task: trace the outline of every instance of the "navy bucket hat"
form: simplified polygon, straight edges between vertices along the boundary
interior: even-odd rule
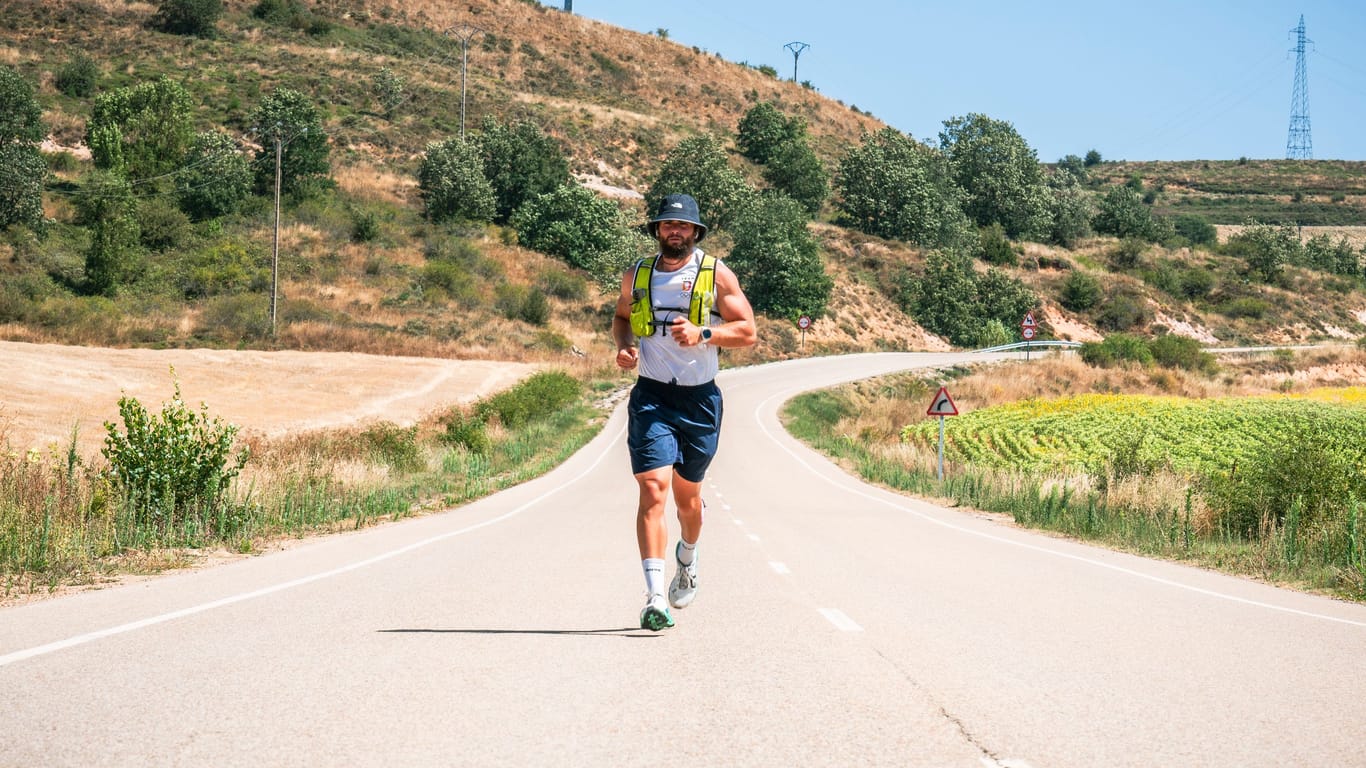
[[[662,221],[681,221],[691,223],[697,228],[695,242],[702,241],[707,231],[707,226],[700,221],[698,205],[694,198],[685,194],[671,194],[665,196],[661,201],[654,217],[650,219],[647,225],[647,230],[652,237],[657,237],[657,224]]]

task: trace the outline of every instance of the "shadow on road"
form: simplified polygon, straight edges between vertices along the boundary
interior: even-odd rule
[[[421,628],[391,629],[377,630],[381,633],[408,633],[492,635],[545,635],[586,636],[612,636],[634,638],[642,638],[657,637],[658,633],[632,627],[609,629],[570,630],[498,629],[443,629]]]

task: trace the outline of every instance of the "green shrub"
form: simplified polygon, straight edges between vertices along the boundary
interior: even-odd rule
[[[1094,277],[1088,274],[1073,270],[1063,282],[1059,301],[1064,308],[1076,312],[1083,312],[1090,309],[1098,303],[1102,294],[1100,282]]]
[[[423,468],[425,463],[417,439],[417,426],[403,428],[389,422],[382,422],[366,428],[360,437],[371,455],[386,464],[397,473],[415,472]]]
[[[1251,297],[1240,297],[1223,303],[1216,308],[1219,313],[1233,319],[1243,318],[1262,319],[1271,309],[1270,303],[1262,299]]]
[[[1190,268],[1180,273],[1180,294],[1191,300],[1204,298],[1212,292],[1216,284],[1216,277],[1212,271],[1202,268]]]
[[[94,94],[96,82],[99,74],[98,67],[92,59],[82,51],[76,51],[67,62],[57,72],[54,79],[54,84],[61,93],[73,98],[87,98]]]
[[[539,276],[539,284],[542,290],[549,296],[563,300],[582,301],[587,297],[587,282],[579,275],[556,269],[545,269]]]
[[[1001,266],[1016,266],[1018,262],[1017,256],[1007,236],[1003,226],[999,223],[994,223],[979,230],[979,245],[977,253],[977,257],[990,264]]]
[[[563,371],[548,371],[535,374],[512,389],[499,393],[479,403],[475,413],[485,420],[495,415],[504,427],[513,428],[545,420],[573,402],[580,396],[582,387],[579,381]]]
[[[1173,223],[1176,234],[1184,238],[1194,245],[1217,245],[1217,229],[1203,217],[1195,214],[1183,214],[1176,217]]]
[[[1135,362],[1145,366],[1153,362],[1153,354],[1147,343],[1141,338],[1130,334],[1116,333],[1108,336],[1100,343],[1091,342],[1084,343],[1079,351],[1083,361],[1094,367],[1108,368],[1127,362]]]
[[[268,337],[271,332],[271,320],[269,312],[269,296],[257,294],[238,294],[214,297],[205,301],[196,330],[197,334],[204,338],[225,343],[237,343],[245,339],[262,338]]]
[[[461,447],[475,454],[483,456],[490,452],[492,444],[488,436],[483,418],[476,414],[468,414],[459,409],[452,409],[444,420],[445,431],[440,438],[443,442],[454,447]]]
[[[215,33],[215,24],[223,13],[222,0],[162,0],[158,10],[149,23],[152,28],[169,33],[195,36],[203,38],[213,37]]]
[[[1218,367],[1213,355],[1204,351],[1197,339],[1171,334],[1165,334],[1154,339],[1149,345],[1154,362],[1163,367],[1181,369],[1209,374],[1216,372]]]
[[[173,399],[164,405],[160,415],[150,415],[138,400],[125,396],[119,399],[119,409],[124,425],[122,433],[112,421],[104,424],[107,433],[102,452],[110,465],[110,473],[124,493],[139,529],[165,534],[186,515],[198,516],[202,522],[221,504],[228,485],[249,459],[249,450],[244,448],[233,457],[232,450],[237,427],[209,417],[206,404],[197,414],[185,405],[177,380]]]
[[[138,206],[137,214],[140,242],[151,251],[164,252],[180,248],[191,235],[191,223],[186,214],[161,198],[154,198],[143,202]]]
[[[371,211],[359,211],[352,211],[351,222],[351,231],[350,238],[352,242],[361,243],[369,243],[378,238],[380,230],[378,217]]]
[[[507,319],[524,321],[534,325],[543,325],[549,320],[549,307],[544,292],[522,285],[503,283],[496,288],[495,308]]]
[[[1101,307],[1097,313],[1097,322],[1103,328],[1115,331],[1124,331],[1146,322],[1148,315],[1148,310],[1142,299],[1128,294],[1120,293],[1109,298]]]

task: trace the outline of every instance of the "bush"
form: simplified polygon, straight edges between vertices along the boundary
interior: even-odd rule
[[[54,84],[58,91],[72,98],[87,98],[95,93],[95,87],[99,72],[98,68],[94,61],[82,51],[77,51],[71,57],[66,64],[59,69],[54,78]]]
[[[403,428],[388,422],[381,422],[365,429],[361,436],[361,440],[371,456],[386,464],[394,471],[400,473],[416,472],[424,467],[424,461],[417,440],[417,426]]]
[[[1012,247],[1004,229],[1000,223],[994,223],[979,230],[979,246],[977,254],[978,258],[990,264],[1001,266],[1017,266],[1018,262],[1017,255]]]
[[[351,231],[350,238],[353,243],[366,243],[374,241],[379,235],[380,230],[378,217],[372,211],[356,211],[351,212]]]
[[[176,177],[177,196],[181,209],[195,220],[204,220],[234,213],[251,193],[252,177],[249,159],[239,151],[231,137],[220,131],[209,131],[196,134],[186,155],[186,166]]]
[[[428,219],[434,221],[464,220],[471,221],[491,221],[496,211],[496,202],[493,189],[483,172],[483,163],[476,145],[459,138],[429,143],[419,171],[419,187],[424,203],[424,212]]]
[[[1072,271],[1064,281],[1059,300],[1063,307],[1073,312],[1083,312],[1090,309],[1098,303],[1102,294],[1102,289],[1099,281],[1091,275],[1078,271]]]
[[[549,320],[549,306],[544,293],[539,290],[525,286],[504,283],[498,286],[495,307],[507,319],[524,321],[533,325],[543,325]]]
[[[1210,270],[1201,268],[1190,268],[1182,272],[1180,276],[1180,291],[1186,298],[1194,300],[1204,298],[1210,294],[1216,284],[1216,276]]]
[[[1254,297],[1241,297],[1226,302],[1215,308],[1219,313],[1233,319],[1243,318],[1260,319],[1266,315],[1271,309],[1270,302]]]
[[[1197,339],[1171,334],[1165,334],[1154,339],[1149,345],[1153,361],[1164,368],[1177,368],[1200,373],[1212,374],[1217,371],[1218,366],[1213,355],[1204,351]]]
[[[110,462],[110,472],[125,494],[139,529],[149,528],[164,535],[186,515],[197,516],[201,524],[218,507],[229,484],[249,459],[249,450],[244,448],[233,458],[232,449],[237,427],[209,417],[206,405],[197,414],[184,404],[177,380],[173,399],[164,405],[160,416],[151,416],[138,400],[124,396],[118,403],[125,429],[122,433],[113,422],[105,422],[106,438],[101,454]]]
[[[161,252],[179,249],[190,236],[191,228],[189,218],[180,210],[160,197],[142,202],[138,207],[137,213],[140,241],[149,250]]]
[[[159,9],[149,23],[152,28],[169,33],[196,36],[203,38],[213,37],[215,33],[215,24],[223,13],[222,0],[162,0]]]
[[[1149,314],[1144,302],[1141,298],[1122,293],[1113,296],[1103,304],[1097,314],[1097,322],[1102,328],[1115,331],[1124,331],[1139,325],[1146,321]]]
[[[563,371],[548,371],[535,374],[512,389],[496,394],[478,404],[475,413],[485,420],[495,415],[502,425],[509,428],[515,428],[548,419],[573,402],[580,396],[582,390],[581,383]]]
[[[445,430],[440,439],[448,445],[464,448],[472,453],[483,456],[490,452],[492,445],[482,418],[475,414],[467,414],[458,409],[452,409],[444,420]]]
[[[1217,228],[1202,217],[1194,214],[1183,214],[1175,218],[1174,223],[1175,233],[1195,245],[1217,245]]]
[[[1127,333],[1116,333],[1108,336],[1100,343],[1090,342],[1084,343],[1080,350],[1081,359],[1089,365],[1096,367],[1113,367],[1125,362],[1135,362],[1141,365],[1149,365],[1153,360],[1153,354],[1147,343],[1141,338]]]

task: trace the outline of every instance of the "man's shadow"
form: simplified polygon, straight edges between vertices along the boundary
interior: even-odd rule
[[[659,637],[659,633],[633,627],[618,628],[576,630],[564,629],[458,629],[412,628],[386,629],[378,630],[379,633],[419,634],[499,635],[541,635],[564,636],[587,636],[641,638]]]

